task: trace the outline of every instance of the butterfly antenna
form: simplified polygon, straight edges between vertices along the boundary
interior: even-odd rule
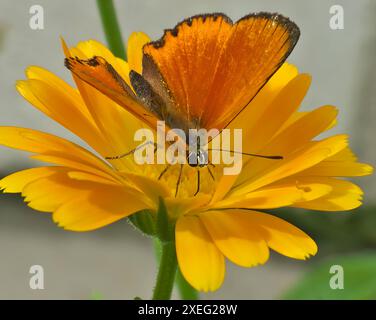
[[[182,165],[181,163],[180,168],[179,174],[177,182],[176,187],[175,197],[177,197],[178,192],[181,180],[182,173],[183,167],[183,163]]]
[[[150,141],[148,141],[127,152],[117,156],[107,157],[104,158],[107,160],[117,160],[132,154],[136,151],[145,146],[150,144],[154,144],[155,147],[154,152],[155,153],[157,151],[158,147],[157,143]]]
[[[248,156],[263,158],[268,159],[275,160],[279,160],[283,159],[283,156],[274,156],[264,155],[249,153],[235,151],[231,150],[219,149],[208,149],[208,151],[214,151],[229,152],[237,154],[240,154]]]

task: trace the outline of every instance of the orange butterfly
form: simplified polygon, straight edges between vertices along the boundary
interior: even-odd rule
[[[150,126],[155,129],[158,120],[163,120],[169,128],[182,129],[188,138],[189,129],[224,129],[252,100],[269,79],[279,68],[290,54],[299,39],[300,31],[296,24],[280,14],[264,13],[248,14],[234,24],[225,14],[210,14],[193,16],[176,25],[173,29],[166,30],[162,38],[156,41],[148,43],[143,47],[143,62],[142,75],[132,70],[129,74],[133,91],[110,64],[104,58],[96,56],[88,60],[82,60],[76,57],[70,57],[65,60],[66,66],[77,76],[103,93]],[[199,158],[199,164],[206,159],[198,149],[193,158]]]

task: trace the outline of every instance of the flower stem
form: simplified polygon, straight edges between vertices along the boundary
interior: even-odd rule
[[[156,283],[153,294],[153,300],[166,300],[170,299],[174,283],[177,267],[177,261],[174,241],[170,241],[166,242],[161,242],[161,249],[162,249],[159,267]]]
[[[106,38],[109,46],[114,55],[122,59],[126,59],[126,55],[125,48],[122,38],[121,33],[116,14],[116,11],[112,0],[97,0],[97,4],[101,18],[102,23]]]

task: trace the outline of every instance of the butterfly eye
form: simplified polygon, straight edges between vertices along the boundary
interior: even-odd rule
[[[189,152],[188,157],[187,155],[187,159],[189,166],[193,167],[197,167],[198,163],[198,154],[195,152]]]
[[[197,157],[198,165],[201,167],[203,167],[207,165],[208,163],[208,155],[206,151],[199,150],[201,151],[198,151]]]

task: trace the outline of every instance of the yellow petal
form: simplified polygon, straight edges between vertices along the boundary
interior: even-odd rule
[[[151,40],[145,33],[141,32],[133,32],[130,36],[128,40],[127,53],[128,62],[130,69],[134,70],[140,74],[142,74],[142,63],[143,53],[142,49],[145,44],[151,41]]]
[[[225,271],[225,264],[223,255],[214,244],[209,234],[198,217],[192,216],[183,216],[177,220],[175,232],[177,257],[180,269],[184,277],[196,290],[203,291],[213,291],[219,288],[223,282]]]
[[[58,165],[63,166],[70,169],[77,170],[81,170],[85,172],[90,174],[95,175],[99,178],[106,179],[107,183],[116,184],[121,184],[126,182],[119,179],[121,178],[117,176],[115,171],[107,170],[101,170],[89,164],[83,162],[79,160],[73,158],[68,154],[51,152],[47,155],[35,155],[30,157],[30,158],[44,162]]]
[[[11,174],[0,180],[0,189],[5,193],[20,193],[24,188],[29,183],[38,179],[47,177],[52,175],[58,172],[66,172],[67,170],[61,167],[39,167],[37,168],[33,168],[20,171]]]
[[[62,125],[75,134],[80,137],[99,152],[103,151],[104,140],[90,115],[85,114],[82,100],[75,90],[70,87],[70,89],[64,87],[58,88],[53,84],[55,79],[51,75],[47,76],[46,72],[42,72],[46,76],[45,81],[34,79],[30,79],[26,81],[17,81],[17,89],[22,96],[51,118]],[[40,70],[33,70],[34,74]]]
[[[163,183],[155,179],[150,178],[146,176],[133,174],[129,173],[123,173],[121,175],[130,181],[140,190],[152,200],[155,204],[159,204],[159,197],[165,198],[171,196],[170,189]]]
[[[314,176],[341,177],[347,177],[364,176],[369,175],[373,173],[373,167],[369,165],[364,163],[352,162],[336,161],[332,161],[328,160],[329,161],[324,161],[300,173],[300,175]]]
[[[353,152],[350,147],[347,147],[333,155],[324,161],[336,161],[351,162],[355,162],[358,160],[356,156]]]
[[[94,124],[92,117],[82,99],[79,94],[78,90],[77,90],[60,78],[48,70],[41,67],[35,66],[29,66],[25,71],[28,80],[38,80],[48,84],[53,87],[54,90],[59,91],[59,93],[66,93],[67,98],[71,99],[71,105],[68,107],[72,107],[72,109],[77,109],[77,113],[78,112],[82,114],[90,121]],[[53,106],[47,106],[45,107],[53,108]]]
[[[119,181],[115,181],[99,175],[93,175],[95,174],[79,171],[68,171],[67,175],[72,179],[82,181],[94,182],[98,183],[107,184],[115,186],[119,186],[120,182]]]
[[[227,193],[229,192],[236,181],[238,177],[239,176],[231,175],[223,175],[216,186],[216,189],[212,198],[211,203],[215,203],[219,201],[224,198]]]
[[[294,203],[299,202],[311,201],[324,196],[328,194],[333,190],[332,186],[319,178],[315,177],[308,177],[297,175],[280,180],[277,182],[262,188],[255,192],[259,192],[264,190],[283,189],[289,190],[297,189],[301,191],[300,196]]]
[[[266,145],[279,129],[299,107],[307,92],[311,82],[311,77],[306,74],[300,74],[292,80],[282,89],[278,95],[268,107],[258,121],[251,130],[247,130],[242,134],[246,137],[253,137],[246,140],[246,150],[252,152],[256,152]]]
[[[46,177],[37,179],[29,183],[23,188],[22,192],[25,202],[28,202],[28,206],[36,210],[44,212],[52,212],[58,208],[61,205],[78,197],[89,193],[92,188],[95,188],[95,185],[87,182],[76,181],[69,178],[65,172],[58,172],[54,174]]]
[[[251,130],[258,121],[270,104],[285,86],[293,79],[298,75],[298,69],[293,65],[288,63],[284,63],[281,67],[271,78],[260,91],[244,110],[241,114],[242,115],[237,117],[230,123],[229,128],[243,128],[243,130]]]
[[[129,68],[128,63],[123,60],[114,56],[112,52],[103,44],[95,40],[89,40],[85,41],[82,41],[78,43],[75,49],[81,53],[81,57],[88,59],[94,56],[98,56],[102,57],[112,65],[123,78],[127,81],[129,86],[128,78]]]
[[[270,154],[284,155],[292,151],[310,141],[325,130],[332,121],[336,118],[338,111],[334,106],[323,106],[310,112],[308,112],[285,129],[272,139],[267,147],[261,151]]]
[[[148,208],[143,201],[133,193],[118,187],[107,187],[94,189],[90,193],[78,196],[60,206],[53,214],[53,219],[59,226],[72,231],[90,231],[102,227],[119,220],[136,212]]]
[[[53,163],[64,166],[70,161],[79,165],[85,166],[86,170],[92,170],[97,174],[101,174],[107,177],[111,177],[115,180],[119,178],[111,168],[103,161],[85,149],[67,140],[53,135],[30,129],[15,127],[0,127],[0,144],[9,147],[43,155],[47,159],[49,155],[51,159],[55,158],[55,161],[50,161]],[[40,156],[38,157],[42,159],[44,157]],[[78,169],[82,170],[79,166]]]
[[[329,211],[342,211],[351,210],[357,208],[363,203],[361,202],[363,193],[361,189],[356,185],[348,181],[337,179],[332,178],[318,177],[317,180],[324,182],[332,187],[332,192],[327,195],[312,201],[303,202],[295,203],[293,206],[295,207],[304,208],[312,210]]]
[[[204,224],[211,236],[215,244],[227,258],[236,264],[245,267],[250,267],[265,263],[269,257],[269,250],[258,225],[255,225],[249,217],[247,212],[210,211],[199,215],[200,219]]]
[[[237,182],[238,189],[235,193],[240,193],[242,194],[250,192],[264,186],[300,172],[313,166],[338,152],[346,147],[348,143],[346,135],[338,135],[319,141],[311,142],[304,147],[288,155],[282,160],[276,161],[266,169],[256,173],[253,177],[248,180],[247,181],[245,175],[242,175],[242,179]],[[242,168],[245,170],[246,166]]]
[[[259,212],[254,212],[248,211],[249,216],[248,219],[254,224],[260,227],[266,232],[265,239],[270,248],[285,256],[292,258],[304,260],[310,256],[317,254],[317,246],[313,240],[305,233],[291,224],[281,219],[271,215]]]
[[[180,198],[170,197],[165,199],[165,202],[169,216],[175,219],[182,215],[187,214],[194,214],[203,207],[208,204],[210,200],[210,196],[205,194],[198,194],[194,197]]]
[[[230,196],[221,201],[213,204],[213,208],[240,208],[263,209],[270,209],[293,205],[293,203],[304,199],[304,190],[299,188],[294,184],[292,185],[284,186],[278,187],[278,186],[256,191],[236,196]]]

